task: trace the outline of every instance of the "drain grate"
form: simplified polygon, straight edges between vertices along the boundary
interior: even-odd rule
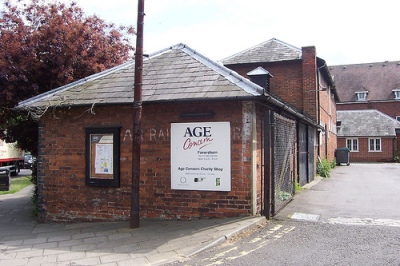
[[[320,216],[320,215],[311,214],[301,213],[295,213],[289,218],[296,220],[300,220],[316,222],[319,220]]]

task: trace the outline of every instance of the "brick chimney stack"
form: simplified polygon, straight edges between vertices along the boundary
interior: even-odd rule
[[[317,98],[318,92],[317,65],[316,49],[313,45],[308,47],[302,47],[302,61],[303,83],[303,99],[304,113],[310,116],[318,122],[318,110],[317,112],[318,106]]]

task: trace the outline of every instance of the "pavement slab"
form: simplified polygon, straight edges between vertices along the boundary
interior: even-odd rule
[[[32,208],[31,198],[33,186],[24,189],[13,195],[0,195],[0,265],[38,265],[42,266],[53,265],[112,265],[116,266],[131,265],[161,265],[183,259],[220,243],[248,228],[255,228],[266,222],[265,217],[255,217],[220,219],[208,219],[188,221],[148,220],[141,220],[140,228],[130,229],[128,221],[114,222],[107,222],[38,224],[30,215]]]
[[[0,265],[38,265],[42,266],[83,265],[111,265],[115,266],[132,265],[161,265],[181,260],[220,244],[247,230],[259,228],[267,222],[265,217],[256,217],[217,219],[206,219],[187,221],[141,220],[140,228],[130,229],[128,221],[116,222],[57,224],[37,224],[30,215],[32,187],[28,187],[13,195],[0,195]],[[364,164],[352,164],[351,166],[333,168],[331,178],[323,179],[319,178],[304,187],[287,206],[274,216],[274,220],[296,219],[301,220],[314,220],[320,223],[400,227],[400,218],[397,201],[400,190],[398,185],[400,164],[391,164],[392,172],[380,176],[380,169],[387,166],[379,164],[370,165]],[[366,193],[361,193],[359,189],[364,189]]]

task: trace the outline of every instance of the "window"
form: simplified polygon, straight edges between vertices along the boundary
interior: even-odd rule
[[[379,138],[369,138],[369,152],[380,152],[381,150],[381,139]]]
[[[396,120],[399,121],[400,121],[400,116],[396,116]]]
[[[396,100],[400,100],[400,89],[396,89],[391,91],[394,93],[394,97]]]
[[[357,100],[358,101],[366,101],[367,99],[368,91],[358,91],[360,92],[356,92]]]
[[[350,139],[346,139],[346,147],[352,152],[358,152],[358,139],[354,138]]]

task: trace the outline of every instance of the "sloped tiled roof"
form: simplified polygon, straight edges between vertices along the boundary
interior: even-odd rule
[[[267,41],[248,49],[226,58],[220,61],[225,65],[239,64],[248,63],[256,63],[271,62],[292,60],[301,59],[302,55],[301,49],[293,46],[277,39],[274,38]]]
[[[361,64],[343,65],[329,66],[330,73],[334,76],[334,80],[341,102],[353,102],[357,101],[356,92],[365,90],[368,91],[367,101],[394,101],[394,95],[392,90],[400,88],[400,61],[393,61],[389,62],[385,62]]]
[[[385,137],[396,136],[395,128],[400,129],[400,122],[377,110],[350,110],[348,111],[337,111],[337,121],[341,121],[341,124],[339,128],[337,133],[339,137]]]
[[[143,81],[143,102],[178,100],[188,100],[222,98],[235,98],[264,95],[263,88],[253,83],[227,68],[210,60],[183,44],[178,44],[151,55],[144,60]],[[20,103],[19,108],[62,106],[103,104],[124,104],[133,102],[134,72],[134,62],[129,62],[124,64],[34,97]]]

